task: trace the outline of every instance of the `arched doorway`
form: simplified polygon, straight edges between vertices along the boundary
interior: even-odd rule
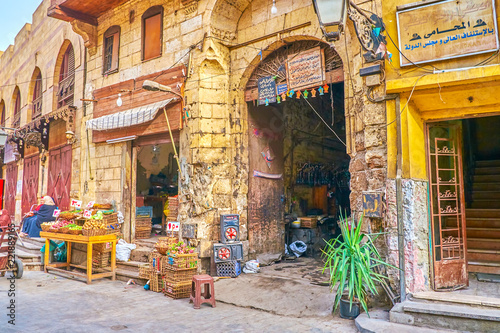
[[[249,176],[248,207],[248,237],[251,257],[263,253],[283,253],[285,245],[297,240],[305,241],[312,255],[325,245],[322,239],[329,239],[338,232],[337,221],[340,214],[349,215],[349,157],[346,152],[345,139],[344,92],[342,61],[336,51],[327,44],[316,40],[301,40],[285,44],[271,53],[255,67],[246,85],[245,98],[248,110]],[[303,220],[302,228],[297,231],[290,229],[291,223],[299,218]],[[307,78],[301,82],[294,71],[301,71]],[[305,70],[304,64],[312,66]]]

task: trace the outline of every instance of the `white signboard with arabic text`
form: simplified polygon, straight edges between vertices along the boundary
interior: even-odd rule
[[[289,90],[295,90],[313,87],[324,84],[325,76],[324,53],[319,46],[312,49],[295,54],[289,55],[287,59],[287,82]]]
[[[401,66],[435,61],[495,51],[499,48],[497,25],[494,0],[448,0],[397,12],[399,43],[400,50],[404,55],[400,55]]]

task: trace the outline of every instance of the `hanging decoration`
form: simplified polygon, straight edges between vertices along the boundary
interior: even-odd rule
[[[313,99],[314,98],[316,97],[316,93],[317,93],[316,89],[313,88],[311,91],[311,95]]]
[[[302,93],[300,92],[302,91],[297,91],[296,94],[296,99],[300,99]]]
[[[321,97],[322,96],[324,95],[324,89],[321,85],[318,89]]]
[[[302,92],[304,99],[307,99],[309,94],[308,90],[304,90],[303,94]]]

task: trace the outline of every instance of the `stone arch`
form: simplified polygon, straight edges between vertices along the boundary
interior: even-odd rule
[[[239,20],[245,10],[251,2],[251,0],[234,0],[230,1],[226,0],[216,0],[212,2],[211,0],[213,9],[210,18],[210,22],[211,34],[217,37],[227,40],[234,39],[236,33]]]
[[[5,106],[5,102],[2,98],[2,100],[0,100],[0,126],[5,126],[6,115],[6,111],[7,111]]]
[[[30,80],[28,88],[27,103],[28,107],[27,112],[27,118],[28,122],[32,120],[34,115],[36,106],[35,103],[38,104],[38,102],[34,101],[35,97],[35,88],[40,89],[40,98],[43,91],[43,78],[39,67],[35,67]],[[40,109],[41,107],[41,100],[40,102]]]
[[[53,79],[53,91],[52,106],[52,110],[58,109],[58,95],[60,86],[62,66],[65,55],[69,48],[73,48],[73,57],[75,57],[75,50],[73,44],[70,40],[66,39],[63,43],[60,49],[55,62],[54,72]],[[73,77],[75,72],[76,66],[76,61],[73,64]],[[72,59],[76,60],[75,58]]]
[[[20,122],[22,105],[21,93],[20,92],[19,86],[16,86],[12,95],[11,102],[10,112],[10,116],[12,127],[18,127],[20,126]]]

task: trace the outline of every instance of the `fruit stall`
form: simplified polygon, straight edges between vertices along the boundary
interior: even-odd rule
[[[67,257],[66,262],[49,262],[49,251],[45,251],[44,256],[44,268],[45,272],[53,271],[66,274],[71,276],[83,278],[90,284],[95,279],[109,277],[113,280],[115,279],[116,259],[116,244],[118,239],[122,237],[121,230],[121,224],[118,220],[118,214],[113,211],[111,204],[99,204],[89,203],[86,210],[78,209],[58,213],[57,221],[44,223],[41,225],[42,231],[39,236],[45,238],[46,242],[45,249],[49,249],[51,240],[62,241],[66,242]],[[76,264],[71,262],[73,244],[82,244],[86,249],[86,259],[84,264]]]

